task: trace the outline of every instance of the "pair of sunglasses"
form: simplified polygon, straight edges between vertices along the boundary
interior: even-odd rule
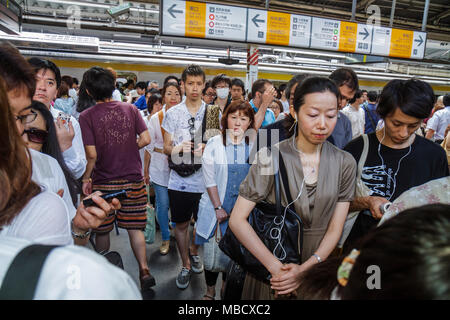
[[[23,134],[25,134],[26,133],[28,137],[28,140],[32,142],[42,144],[46,141],[48,134],[48,132],[46,131],[34,128],[31,128],[24,130]]]

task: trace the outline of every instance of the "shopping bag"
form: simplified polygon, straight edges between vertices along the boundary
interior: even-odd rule
[[[149,187],[148,185],[147,188],[147,193],[148,201],[146,209],[147,213],[147,218],[146,227],[144,231],[145,241],[148,245],[154,243],[155,237],[156,228],[155,213],[155,208],[151,205],[149,197],[150,196]]]
[[[227,267],[231,259],[220,249],[218,244],[221,238],[221,233],[219,223],[218,223],[213,237],[210,238],[207,243],[204,244],[203,253],[204,251],[204,269],[213,272],[227,272]]]

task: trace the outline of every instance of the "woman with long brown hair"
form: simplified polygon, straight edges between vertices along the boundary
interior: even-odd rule
[[[0,119],[1,132],[0,137],[0,196],[0,234],[27,239],[37,243],[64,245],[74,243],[71,234],[69,212],[63,200],[55,193],[41,189],[36,183],[31,180],[32,173],[31,156],[19,132],[23,132],[23,125],[36,117],[31,109],[24,109],[18,114],[13,115],[9,105],[3,81],[0,78],[0,113],[4,115]]]
[[[4,81],[0,77],[0,115],[0,128],[2,128],[2,134],[0,134],[0,228],[10,223],[21,211],[31,199],[41,192],[40,187],[35,183],[31,179],[32,170],[31,169],[30,155],[23,140],[19,135],[17,129],[21,127],[23,132],[23,124],[27,122],[35,116],[31,109],[26,109],[17,115],[13,115],[8,102]]]
[[[255,128],[254,112],[250,104],[242,100],[232,102],[225,110],[221,120],[222,134],[211,138],[206,145],[202,160],[202,167],[205,184],[207,190],[203,195],[200,201],[196,233],[196,244],[204,244],[209,241],[216,241],[213,234],[225,234],[228,224],[228,220],[238,196],[240,184],[247,174],[250,167],[248,160],[253,141],[249,135]],[[219,272],[214,272],[205,259],[205,276],[208,290],[204,296],[204,300],[214,300],[215,294],[215,287]],[[223,290],[225,282],[225,270],[223,270]]]
[[[24,131],[24,125],[29,123],[36,119],[37,115],[31,108],[19,109],[17,115],[10,106],[4,82],[0,77],[0,122],[0,235],[21,238],[37,243],[56,245],[68,245],[74,243],[71,225],[71,216],[65,203],[59,195],[40,186],[32,180],[32,165],[30,152],[21,136]],[[110,205],[98,196],[92,196],[94,200],[100,208],[93,207],[85,208],[82,204],[78,209],[77,214],[74,220],[74,226],[95,225],[96,218],[100,219],[105,213],[110,211]],[[121,206],[115,199],[113,206]]]

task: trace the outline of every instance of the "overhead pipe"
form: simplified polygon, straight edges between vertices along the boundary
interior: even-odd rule
[[[391,10],[390,19],[389,26],[392,27],[393,25],[395,13],[396,5],[396,0],[393,0]]]
[[[428,15],[430,0],[426,0],[425,2],[425,6],[424,11],[422,23],[422,31],[426,31]]]

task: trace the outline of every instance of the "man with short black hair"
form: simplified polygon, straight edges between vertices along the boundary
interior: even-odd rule
[[[137,92],[137,93],[140,97],[138,99],[134,104],[139,110],[144,110],[147,108],[146,95],[146,83],[141,81],[137,83],[135,88]]]
[[[69,169],[75,178],[79,179],[85,171],[87,162],[83,144],[80,126],[77,120],[72,115],[66,129],[59,111],[52,107],[52,103],[56,98],[58,89],[61,84],[61,76],[59,68],[51,61],[34,57],[27,60],[35,70],[36,88],[33,99],[43,103],[51,112],[56,121],[55,126],[59,144],[66,164]]]
[[[231,99],[234,100],[244,100],[245,90],[245,86],[244,82],[240,79],[238,78],[234,78],[231,82]]]
[[[255,112],[255,127],[257,131],[261,126],[265,126],[274,123],[276,120],[273,111],[268,108],[276,95],[276,91],[273,85],[269,80],[265,79],[258,79],[253,83],[252,88],[252,98],[249,102]]]
[[[444,149],[438,145],[414,133],[430,113],[435,100],[433,91],[430,85],[426,82],[414,79],[408,80],[391,80],[383,89],[378,103],[377,111],[385,123],[383,128],[375,132],[368,134],[368,149],[367,156],[362,169],[361,179],[370,191],[370,195],[363,197],[355,197],[350,206],[350,212],[360,212],[347,241],[347,246],[351,247],[354,241],[368,232],[371,227],[376,225],[383,214],[381,207],[387,203],[394,201],[400,194],[409,189],[435,179],[450,175]],[[365,142],[363,137],[359,137],[349,143],[344,150],[352,154],[358,163],[363,152]]]
[[[88,160],[86,171],[83,176],[82,191],[86,195],[94,191],[111,192],[126,191],[126,198],[121,202],[122,208],[115,214],[109,215],[104,222],[94,230],[96,234],[96,249],[100,252],[109,250],[110,246],[109,233],[113,230],[116,219],[119,227],[127,230],[131,246],[139,267],[139,277],[142,290],[146,290],[155,285],[155,280],[149,271],[146,255],[145,237],[143,232],[146,226],[147,218],[146,206],[147,202],[147,195],[142,173],[142,165],[139,150],[150,143],[150,135],[143,119],[136,108],[129,104],[112,100],[112,94],[115,89],[115,78],[111,71],[98,67],[93,67],[83,74],[87,92],[97,103],[94,107],[87,109],[80,114],[80,124],[82,128],[83,139]]]
[[[348,118],[350,120],[352,129],[352,139],[357,137],[364,133],[365,121],[365,117],[364,110],[362,110],[360,106],[363,102],[362,94],[360,90],[357,90],[353,98],[349,102],[349,103],[342,111]]]
[[[329,77],[336,85],[340,93],[338,104],[338,109],[342,110],[353,97],[355,93],[359,88],[357,75],[351,68],[339,68],[332,72]],[[352,131],[351,122],[345,114],[340,111],[339,110],[336,125],[331,136],[327,140],[342,150],[347,143],[351,141],[352,137]]]
[[[204,140],[198,142],[195,138],[198,132],[203,132],[202,127],[206,113],[210,109],[202,99],[202,91],[205,86],[205,74],[199,65],[190,65],[182,72],[182,81],[186,94],[186,99],[166,112],[162,124],[164,144],[164,153],[170,157],[170,161],[175,165],[180,165],[181,156],[185,164],[192,170],[186,174],[177,172],[177,168],[171,169],[168,185],[169,203],[171,214],[171,220],[176,223],[175,234],[178,249],[182,262],[182,268],[176,279],[176,284],[179,289],[186,289],[189,285],[192,272],[199,273],[203,272],[203,265],[198,254],[198,245],[195,245],[195,228],[191,245],[189,239],[189,226],[192,216],[196,222],[201,195],[206,191],[201,166],[193,166],[199,163],[205,147]]]
[[[363,106],[362,109],[364,110],[365,114],[365,133],[368,134],[374,132],[375,132],[376,129],[379,121],[380,120],[380,116],[377,112],[377,105],[378,95],[376,91],[370,91],[367,96],[368,96],[368,101],[367,106]]]

